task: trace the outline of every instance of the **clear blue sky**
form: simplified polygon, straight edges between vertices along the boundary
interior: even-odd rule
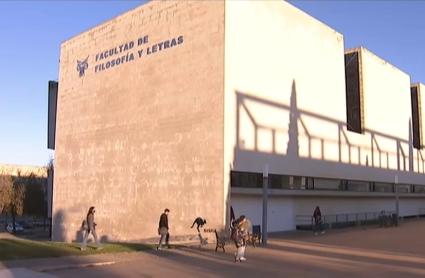
[[[58,80],[59,54],[61,42],[126,11],[138,6],[145,1],[36,1],[0,1],[0,136],[0,163],[34,165],[46,165],[53,152],[47,150],[47,88],[48,80]]]
[[[58,80],[59,47],[61,42],[85,30],[141,4],[146,1],[28,1],[0,1],[0,82],[0,163],[35,165],[46,165],[52,154],[47,148],[47,80]],[[295,5],[343,34],[346,48],[362,45],[399,68],[411,75],[412,81],[425,81],[425,19],[425,1],[317,1],[290,1]]]

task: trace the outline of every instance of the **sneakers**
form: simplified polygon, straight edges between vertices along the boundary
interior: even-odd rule
[[[80,251],[85,251],[87,249],[84,247],[80,247]]]
[[[238,261],[240,262],[248,260],[244,257],[242,257],[238,258],[237,256],[237,252],[236,254],[235,252],[234,257],[235,262],[239,262]]]
[[[325,231],[322,231],[321,234],[325,234]]]

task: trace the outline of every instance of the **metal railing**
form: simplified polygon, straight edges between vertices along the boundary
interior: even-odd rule
[[[322,215],[323,224],[327,229],[338,228],[353,226],[365,225],[372,224],[378,224],[382,215],[382,211],[378,212],[370,212],[350,213],[332,214]],[[296,229],[301,230],[311,230],[314,225],[314,219],[312,215],[296,215],[295,218]],[[384,214],[385,217],[389,217],[397,212],[393,211],[385,211]],[[424,211],[425,214],[425,208]]]
[[[42,228],[47,230],[50,228],[51,220],[52,219],[40,217],[24,216],[16,216],[16,217],[15,221],[19,224],[23,223],[26,229]],[[10,215],[0,214],[0,230],[3,230],[8,223],[12,223],[12,218]]]

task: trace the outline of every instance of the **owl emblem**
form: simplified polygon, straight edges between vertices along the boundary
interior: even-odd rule
[[[87,58],[81,61],[79,60],[77,60],[77,70],[79,73],[79,77],[81,77],[85,75],[85,71],[88,67],[88,57],[90,56],[87,56]]]

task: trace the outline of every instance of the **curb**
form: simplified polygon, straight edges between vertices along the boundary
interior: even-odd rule
[[[98,262],[88,263],[74,264],[60,265],[52,267],[39,268],[35,269],[40,272],[50,272],[54,271],[70,269],[81,268],[95,267],[102,266],[112,265],[118,262],[114,261],[108,261],[106,262]]]

